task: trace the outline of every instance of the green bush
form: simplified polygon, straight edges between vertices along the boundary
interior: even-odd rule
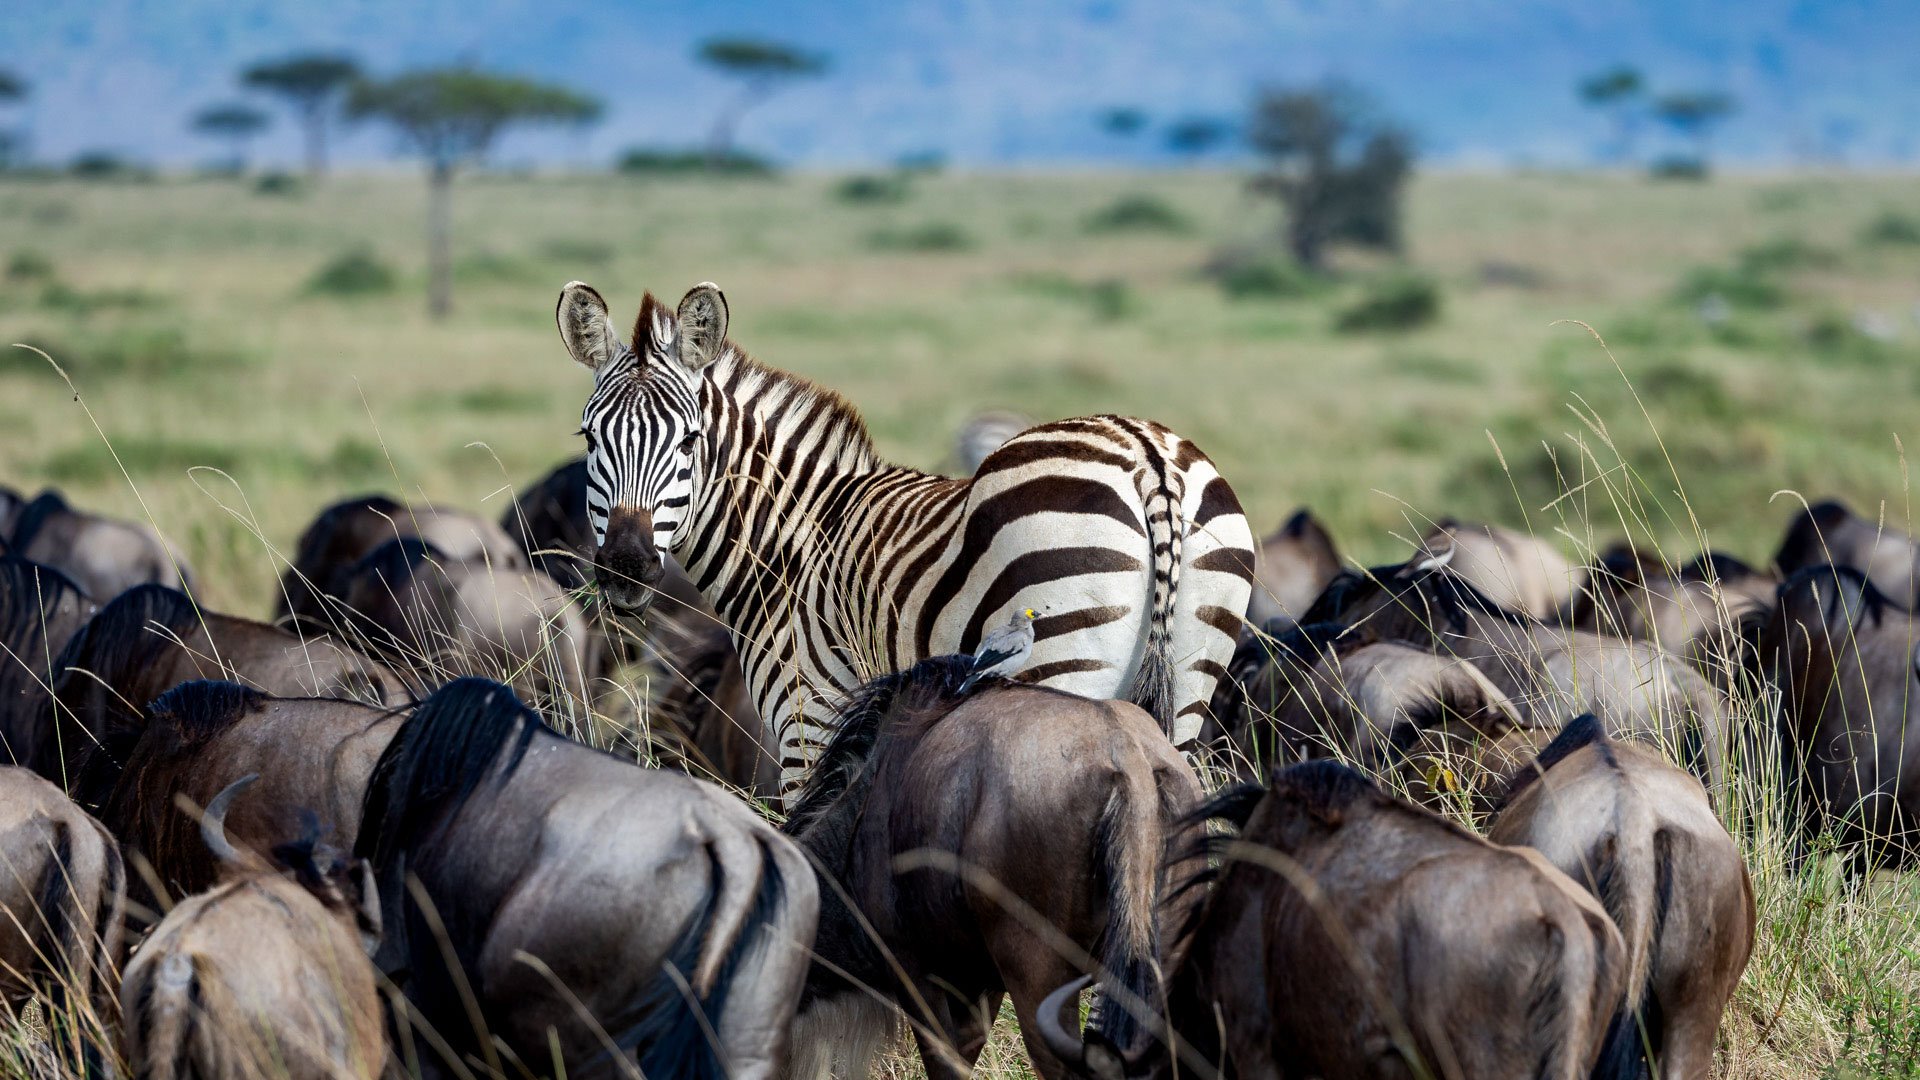
[[[1106,322],[1118,321],[1132,315],[1138,308],[1137,298],[1127,283],[1120,279],[1103,279],[1088,285],[1085,295],[1096,319]]]
[[[1086,231],[1097,233],[1135,231],[1180,233],[1187,231],[1190,226],[1186,218],[1164,201],[1152,195],[1136,194],[1122,197],[1088,217],[1085,223]]]
[[[1716,296],[1730,306],[1755,310],[1768,310],[1779,307],[1785,299],[1783,290],[1762,271],[1746,264],[1729,268],[1715,267],[1697,267],[1683,279],[1675,291],[1675,298],[1683,303],[1698,304]]]
[[[1438,317],[1441,307],[1441,290],[1432,279],[1419,274],[1401,273],[1380,278],[1370,283],[1359,298],[1336,314],[1335,329],[1343,332],[1406,331],[1431,323]]]
[[[1309,295],[1323,289],[1325,282],[1302,268],[1289,258],[1268,254],[1228,253],[1213,259],[1203,272],[1217,283],[1229,298],[1237,300],[1295,298]]]
[[[8,260],[5,271],[6,280],[17,282],[51,282],[55,275],[55,268],[49,256],[37,250],[25,249],[13,253]]]
[[[616,161],[616,170],[625,174],[647,176],[677,176],[704,174],[757,178],[772,177],[777,171],[772,161],[737,149],[716,160],[702,150],[692,150],[636,147],[623,152]]]
[[[76,315],[85,315],[108,309],[134,309],[157,307],[163,302],[156,294],[140,289],[109,289],[85,290],[57,281],[47,283],[39,301],[44,308]]]
[[[1864,242],[1877,245],[1920,245],[1920,219],[1888,210],[1877,217],[1862,228],[1861,237]]]
[[[152,178],[152,169],[136,163],[113,151],[101,150],[92,150],[79,153],[69,164],[68,173],[75,178],[94,180],[147,180]]]
[[[870,239],[871,246],[879,250],[932,253],[961,251],[973,246],[971,238],[960,226],[952,223],[935,221],[896,230],[884,230],[874,233]]]
[[[1831,268],[1839,263],[1838,255],[1830,249],[1811,244],[1802,238],[1782,236],[1743,248],[1737,261],[1738,266],[1751,273],[1762,274],[1778,271]]]
[[[270,171],[260,176],[254,183],[254,193],[270,196],[293,196],[301,193],[303,185],[298,177],[283,171]]]
[[[342,254],[320,268],[308,282],[306,291],[313,294],[342,297],[367,296],[391,292],[397,286],[397,275],[393,269],[364,248]]]
[[[834,190],[836,197],[842,201],[855,204],[876,204],[897,203],[905,201],[911,193],[909,181],[904,174],[887,175],[858,175],[845,178],[836,185]]]
[[[1697,182],[1706,180],[1709,175],[1709,168],[1705,161],[1695,157],[1674,155],[1657,159],[1649,167],[1649,174],[1653,179]]]

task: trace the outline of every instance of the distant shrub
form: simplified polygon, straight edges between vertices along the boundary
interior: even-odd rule
[[[1695,305],[1719,303],[1758,311],[1777,308],[1784,300],[1783,290],[1762,271],[1746,265],[1731,267],[1697,267],[1683,279],[1675,291],[1676,300]]]
[[[55,276],[55,268],[49,256],[37,250],[25,249],[13,253],[8,260],[5,271],[6,280],[17,282],[50,282]]]
[[[1703,181],[1709,177],[1709,168],[1705,161],[1695,157],[1680,155],[1670,155],[1655,160],[1649,167],[1649,174],[1653,179],[1677,181]]]
[[[1827,310],[1814,315],[1806,325],[1804,335],[1807,346],[1828,359],[1849,362],[1867,367],[1879,367],[1890,361],[1893,353],[1879,328],[1860,315],[1849,316],[1837,311]]]
[[[1216,282],[1229,298],[1237,300],[1294,298],[1309,295],[1325,287],[1325,280],[1306,271],[1290,258],[1269,252],[1229,251],[1217,255],[1203,268],[1202,273]]]
[[[322,266],[308,282],[306,291],[313,294],[342,297],[367,296],[391,292],[397,286],[397,273],[365,248],[344,253]]]
[[[888,175],[858,175],[845,178],[835,186],[834,193],[841,201],[857,204],[900,203],[910,196],[910,183],[904,174]]]
[[[776,174],[777,168],[767,159],[736,149],[717,159],[702,150],[636,147],[623,152],[616,161],[616,170],[631,175],[669,176],[703,174],[756,178],[770,177]]]
[[[108,289],[86,290],[55,281],[47,283],[39,301],[44,308],[71,314],[84,315],[107,309],[139,309],[159,306],[163,301],[158,295],[141,289]]]
[[[345,479],[360,477],[370,477],[387,474],[390,466],[386,452],[379,444],[357,436],[342,436],[320,464],[329,476]]]
[[[82,152],[74,157],[68,167],[69,174],[76,178],[94,180],[143,180],[152,178],[152,169],[136,163],[115,152],[106,150],[91,150]]]
[[[874,233],[870,239],[871,247],[882,250],[931,253],[961,251],[973,246],[971,238],[960,226],[947,222],[934,221],[896,230],[884,230]]]
[[[1803,269],[1829,268],[1838,264],[1840,258],[1832,250],[1812,244],[1801,238],[1782,236],[1747,247],[1741,252],[1737,261],[1739,266],[1752,273],[1762,273]]]
[[[1087,231],[1097,233],[1131,231],[1170,232],[1184,232],[1190,228],[1188,220],[1164,201],[1155,196],[1144,194],[1125,195],[1090,215],[1084,224]]]
[[[271,196],[293,196],[301,193],[303,186],[298,177],[283,171],[270,171],[260,176],[254,183],[254,190],[257,194]]]
[[[133,325],[102,332],[88,333],[71,340],[30,339],[27,343],[43,351],[70,374],[81,374],[165,380],[201,375],[246,364],[246,356],[233,350],[193,345],[179,329],[169,326]],[[15,361],[51,375],[53,371],[42,360],[23,350],[8,350]]]
[[[557,262],[600,267],[612,264],[617,254],[615,246],[602,241],[576,238],[553,238],[541,245],[540,254],[545,258]]]
[[[1406,331],[1428,324],[1438,317],[1441,306],[1441,292],[1436,282],[1420,274],[1397,273],[1376,280],[1370,283],[1361,297],[1336,314],[1335,328],[1341,332]]]
[[[1892,211],[1886,211],[1864,226],[1861,232],[1862,241],[1869,244],[1882,245],[1920,245],[1920,219]]]
[[[463,281],[484,282],[525,282],[545,280],[547,273],[546,269],[515,257],[497,252],[481,251],[457,260],[454,269],[455,276]]]

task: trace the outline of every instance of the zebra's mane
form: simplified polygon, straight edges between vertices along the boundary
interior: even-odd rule
[[[714,367],[712,381],[732,399],[753,412],[769,428],[784,435],[801,423],[818,430],[820,447],[834,446],[836,455],[848,466],[859,468],[881,464],[868,429],[858,409],[840,393],[797,374],[768,366],[728,341]]]

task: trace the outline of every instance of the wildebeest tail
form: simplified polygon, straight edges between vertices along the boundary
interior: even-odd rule
[[[1129,699],[1152,715],[1170,736],[1173,729],[1175,701],[1174,659],[1171,654],[1173,626],[1181,570],[1184,523],[1181,503],[1182,493],[1172,487],[1174,481],[1162,460],[1154,470],[1143,470],[1139,475],[1140,493],[1152,558],[1153,587],[1145,647]],[[1157,455],[1157,448],[1146,447],[1147,453]]]
[[[197,972],[191,955],[174,953],[161,960],[147,982],[140,1000],[133,1003],[126,1021],[130,1029],[129,1041],[141,1048],[142,1068],[134,1080],[188,1080],[193,1070],[189,1057],[193,1034],[193,1017],[200,1008]]]
[[[1096,829],[1095,844],[1105,875],[1109,920],[1094,948],[1100,967],[1100,993],[1089,1026],[1124,1052],[1133,1047],[1143,1027],[1143,1015],[1160,1007],[1159,981],[1155,964],[1159,940],[1157,912],[1160,856],[1165,846],[1161,830],[1160,797],[1150,782],[1135,785],[1138,774],[1122,774],[1110,795]]]
[[[608,1024],[615,1046],[635,1059],[643,1076],[686,1078],[690,1080],[725,1080],[731,1073],[716,1044],[718,1026],[734,981],[745,959],[765,944],[768,930],[785,901],[785,882],[778,865],[762,839],[749,841],[757,855],[757,883],[735,886],[736,896],[729,896],[728,861],[710,846],[710,884],[652,983],[627,1014],[623,1023]],[[745,908],[737,922],[729,919],[734,907]],[[710,965],[711,980],[701,978]]]
[[[1664,1015],[1651,987],[1659,945],[1672,902],[1674,850],[1674,835],[1666,830],[1655,831],[1647,866],[1641,869],[1653,877],[1642,894],[1651,897],[1648,909],[1636,912],[1607,894],[1628,892],[1617,873],[1607,879],[1608,893],[1601,893],[1603,903],[1623,934],[1629,953],[1629,979],[1625,989],[1625,1000],[1609,1025],[1604,1048],[1592,1076],[1593,1080],[1632,1080],[1651,1068],[1651,1051],[1663,1045]]]

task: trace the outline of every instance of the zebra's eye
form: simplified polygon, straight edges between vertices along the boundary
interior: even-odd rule
[[[682,439],[679,445],[680,452],[689,453],[691,452],[698,437],[698,432],[691,432]]]

